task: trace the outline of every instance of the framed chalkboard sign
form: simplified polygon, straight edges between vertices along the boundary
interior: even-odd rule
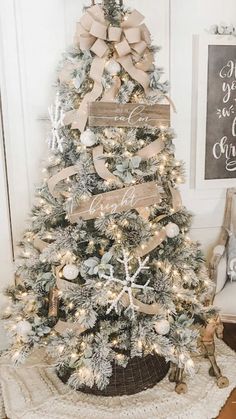
[[[196,153],[196,186],[200,188],[216,188],[236,186],[236,38],[231,36],[222,35],[207,36],[199,37],[197,42],[198,52],[198,80],[197,89],[196,132],[197,136]]]

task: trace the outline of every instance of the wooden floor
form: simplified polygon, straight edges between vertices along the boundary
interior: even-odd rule
[[[231,394],[225,405],[221,411],[217,419],[236,419],[236,388]],[[224,340],[230,347],[236,351],[236,324],[225,324],[224,333]]]

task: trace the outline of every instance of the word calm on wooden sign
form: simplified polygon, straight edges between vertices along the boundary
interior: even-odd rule
[[[71,223],[76,223],[80,217],[86,220],[94,219],[106,214],[111,214],[123,212],[132,209],[147,207],[154,204],[158,204],[160,201],[160,196],[158,188],[154,181],[146,183],[128,187],[97,195],[84,202],[70,214],[69,219]]]
[[[91,127],[95,126],[114,127],[166,127],[170,125],[170,105],[157,105],[135,104],[122,104],[106,102],[91,102],[89,105],[89,126]]]

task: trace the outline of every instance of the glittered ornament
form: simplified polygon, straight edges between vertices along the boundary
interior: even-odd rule
[[[30,334],[32,330],[32,326],[31,323],[25,320],[21,320],[23,321],[19,321],[16,326],[16,331],[19,336],[26,336]]]
[[[176,223],[168,223],[165,228],[167,237],[172,238],[176,237],[179,233],[180,230],[179,229],[178,225],[174,224]]]
[[[120,64],[113,59],[112,59],[108,61],[105,67],[107,72],[111,74],[112,75],[116,75],[121,71],[121,67]]]
[[[96,135],[89,129],[88,129],[82,133],[80,137],[80,139],[81,143],[87,147],[89,147],[93,146],[96,142]]]
[[[154,327],[156,332],[161,335],[165,335],[169,333],[170,329],[170,324],[168,320],[164,319],[163,319],[156,322],[155,323]]]
[[[64,266],[62,273],[64,278],[69,280],[73,280],[77,278],[79,273],[79,269],[76,265],[72,264],[68,264]]]

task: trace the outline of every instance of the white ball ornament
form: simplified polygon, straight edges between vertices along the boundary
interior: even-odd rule
[[[113,59],[112,59],[108,61],[105,67],[106,67],[107,72],[111,74],[112,75],[116,75],[121,71],[121,67],[119,63]]]
[[[93,146],[96,142],[96,135],[89,129],[88,129],[82,133],[80,137],[80,139],[81,143],[87,147],[89,147]]]
[[[166,234],[168,238],[172,238],[176,237],[179,233],[180,231],[178,225],[175,225],[177,224],[169,222],[171,223],[169,223],[165,226]]]
[[[168,320],[164,319],[161,320],[156,322],[154,326],[156,332],[161,335],[165,335],[169,333],[170,329],[170,324]]]
[[[19,321],[16,326],[16,331],[19,336],[26,336],[30,334],[32,330],[32,326],[31,323],[25,320],[21,320],[23,321]]]
[[[72,280],[76,279],[78,277],[79,271],[78,267],[76,265],[72,264],[68,264],[66,265],[65,265],[62,272],[65,279]]]

